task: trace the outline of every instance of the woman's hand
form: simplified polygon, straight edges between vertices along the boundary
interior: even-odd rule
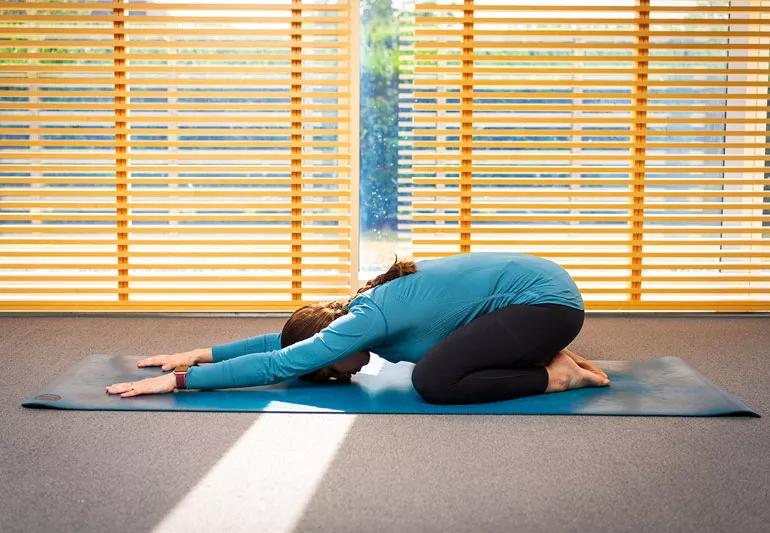
[[[174,391],[176,387],[176,380],[173,372],[163,375],[144,379],[139,381],[119,383],[107,386],[105,390],[107,394],[121,394],[121,397],[128,397],[146,394],[155,394],[166,393]]]
[[[192,366],[198,364],[200,357],[200,351],[196,350],[172,354],[163,354],[151,356],[147,358],[137,361],[137,367],[160,366],[162,370],[173,370],[176,366],[185,365]]]
[[[606,378],[608,376],[604,371],[589,360],[582,357],[568,349],[564,349],[560,351],[564,353],[575,361],[580,367],[595,373]]]

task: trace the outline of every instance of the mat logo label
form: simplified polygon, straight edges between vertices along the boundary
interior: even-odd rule
[[[62,397],[58,395],[54,394],[43,394],[35,396],[35,399],[40,400],[52,400],[54,401],[62,399]]]

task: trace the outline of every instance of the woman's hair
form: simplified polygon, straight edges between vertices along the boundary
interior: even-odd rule
[[[405,275],[411,274],[417,271],[417,267],[415,261],[405,260],[399,261],[396,255],[396,260],[387,271],[366,282],[354,295],[345,301],[337,300],[306,305],[295,310],[284,325],[281,334],[281,346],[286,347],[312,336],[327,326],[337,318],[347,313],[349,302],[359,294],[374,287]],[[308,381],[319,381],[319,374],[320,368],[310,373],[302,375],[299,378]]]

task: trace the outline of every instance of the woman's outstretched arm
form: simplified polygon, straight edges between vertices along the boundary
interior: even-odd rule
[[[280,348],[280,331],[271,333],[262,334],[231,342],[215,345],[211,347],[195,349],[185,352],[152,356],[138,361],[137,366],[141,367],[152,366],[162,366],[162,370],[168,370],[180,365],[194,365],[200,363],[214,363],[241,356],[250,353],[272,351]]]
[[[211,348],[201,348],[192,350],[185,352],[181,352],[170,354],[160,354],[144,358],[136,362],[138,367],[161,366],[161,370],[170,370],[181,365],[188,365],[192,366],[201,362],[211,362]]]
[[[379,345],[387,336],[387,324],[379,307],[367,297],[363,296],[350,305],[350,312],[338,318],[313,336],[283,348],[260,353],[251,353],[201,366],[192,366],[187,373],[186,386],[190,389],[212,389],[256,386],[275,383],[328,365],[346,357],[357,351]],[[135,382],[118,383],[106,387],[107,394],[120,394],[124,397],[172,392],[175,388],[175,376],[169,373]],[[198,362],[206,362],[210,350],[206,348],[178,355],[187,356],[194,352],[201,356]]]
[[[281,348],[281,342],[280,340],[281,332],[270,332],[272,333],[261,334],[227,343],[214,345],[209,349],[208,353],[202,352],[202,356],[198,360],[198,362],[211,362],[215,363],[252,353],[258,353],[276,350]]]
[[[257,353],[251,353],[206,365],[189,368],[187,379],[187,387],[191,389],[212,389],[256,386],[276,383],[311,371],[326,366],[346,357],[354,352],[379,344],[387,334],[385,319],[379,307],[367,297],[358,298],[347,314],[341,316],[313,336],[283,348]]]

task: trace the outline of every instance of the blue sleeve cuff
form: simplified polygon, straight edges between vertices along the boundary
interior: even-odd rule
[[[278,351],[271,351],[263,353],[253,353],[214,363],[194,366],[188,370],[186,386],[190,389],[224,389],[265,385],[277,382],[276,376],[268,370]]]
[[[227,360],[219,363],[208,364],[190,367],[186,377],[186,388],[191,389],[202,389],[231,388],[235,387],[232,376],[226,367]]]

